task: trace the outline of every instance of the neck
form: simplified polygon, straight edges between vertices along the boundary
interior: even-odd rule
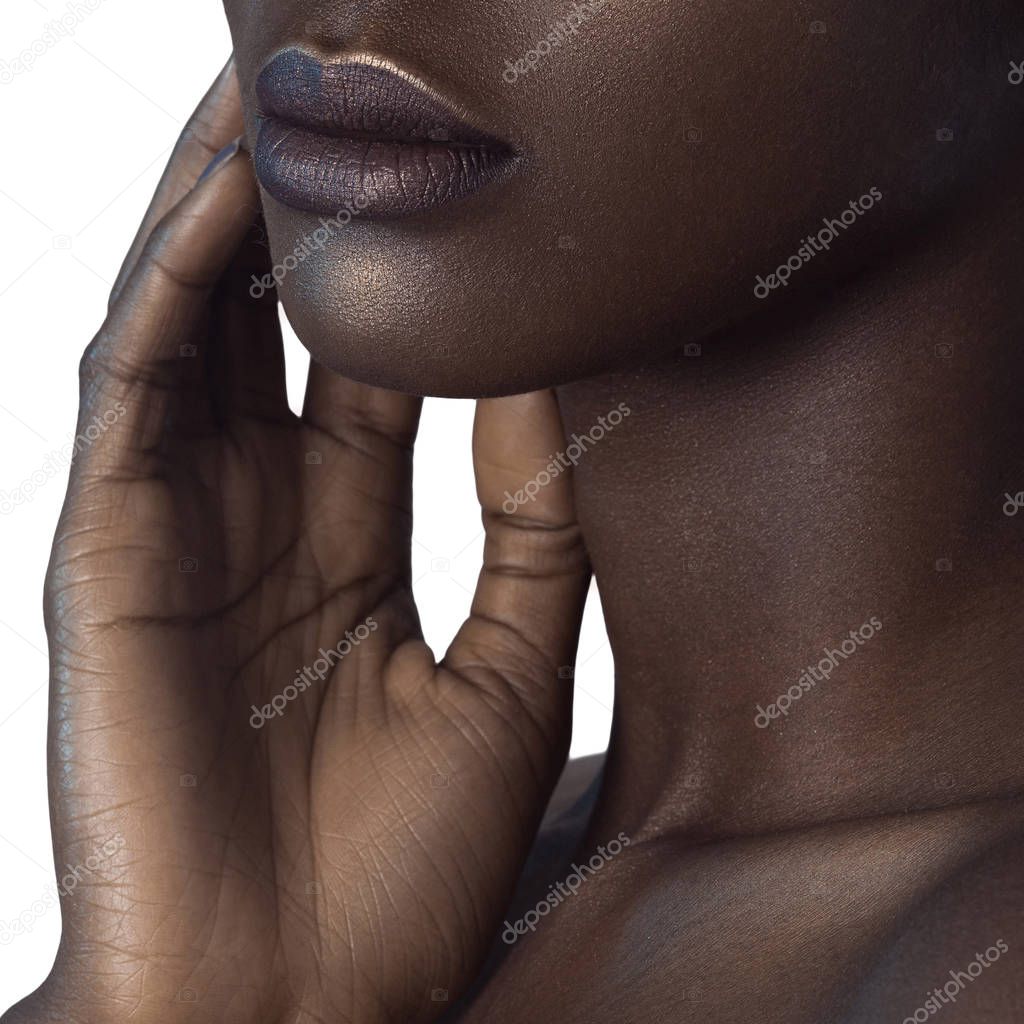
[[[707,837],[766,832],[1017,796],[1024,785],[1024,690],[1020,688],[1024,514],[1005,515],[1006,494],[1024,491],[1024,292],[1018,280],[1024,240],[1017,174],[981,187],[986,197],[843,287],[705,340],[699,357],[681,355],[560,390],[567,433],[583,434],[622,402],[630,414],[581,456],[576,472],[578,510],[597,576],[617,668],[616,720],[598,819],[636,836],[678,833]]]

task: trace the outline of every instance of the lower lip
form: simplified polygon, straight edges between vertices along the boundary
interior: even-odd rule
[[[373,219],[393,218],[423,212],[470,195],[505,174],[513,161],[513,154],[491,147],[422,140],[401,141],[384,138],[341,138],[325,135],[270,117],[262,123],[254,153],[254,167],[261,184],[272,197],[290,207],[311,213],[338,215],[343,211]]]

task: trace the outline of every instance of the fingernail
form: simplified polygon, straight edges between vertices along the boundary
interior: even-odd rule
[[[197,184],[202,182],[213,174],[232,159],[238,152],[241,147],[241,138],[235,140],[218,152],[207,166],[198,179]]]

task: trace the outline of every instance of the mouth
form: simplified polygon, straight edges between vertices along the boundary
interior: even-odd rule
[[[284,205],[310,213],[390,218],[418,213],[466,197],[508,173],[517,156],[511,146],[466,122],[444,98],[378,60],[350,60],[339,63],[323,62],[303,51],[292,49],[279,54],[261,71],[256,84],[259,132],[253,156],[257,178],[269,194]]]

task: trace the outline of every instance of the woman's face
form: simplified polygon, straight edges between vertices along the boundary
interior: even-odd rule
[[[318,360],[349,377],[414,393],[469,396],[511,393],[566,382],[665,352],[856,265],[889,240],[899,224],[923,214],[997,144],[991,125],[1007,102],[1006,62],[1016,56],[983,44],[1000,32],[994,11],[973,13],[963,0],[902,4],[845,0],[729,0],[226,0],[280,293],[298,335]],[[772,276],[789,259],[789,281]]]

